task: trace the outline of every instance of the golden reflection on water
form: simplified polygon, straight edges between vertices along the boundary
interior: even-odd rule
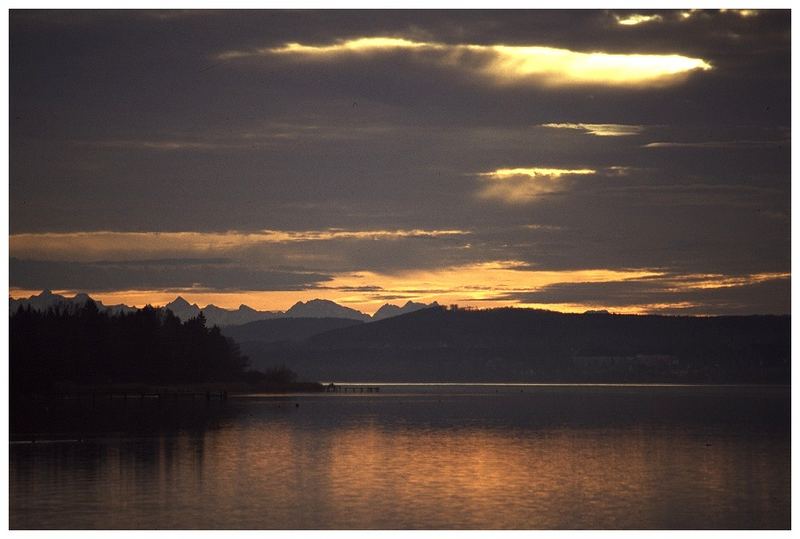
[[[11,527],[342,529],[474,528],[571,529],[596,528],[732,528],[789,527],[789,440],[655,425],[596,426],[494,427],[462,420],[449,425],[410,420],[391,422],[369,415],[332,424],[305,420],[328,404],[322,399],[296,410],[280,412],[253,404],[252,411],[211,429],[138,440],[109,440],[88,444],[63,444],[52,453],[32,453],[29,459],[11,458]]]
[[[723,445],[714,449],[691,437],[663,437],[652,440],[640,431],[623,431],[598,439],[596,432],[578,432],[565,429],[544,432],[532,437],[516,437],[501,432],[480,430],[425,432],[386,433],[375,427],[358,427],[332,440],[323,483],[329,491],[330,511],[334,518],[363,510],[363,514],[351,521],[339,521],[341,527],[386,527],[397,516],[393,509],[399,506],[415,517],[401,525],[416,527],[555,528],[634,527],[648,521],[656,527],[669,527],[677,512],[685,511],[688,504],[744,487],[770,490],[779,478],[749,472],[753,462],[743,461],[733,448]],[[747,472],[747,486],[737,476],[743,464]],[[671,489],[669,505],[664,506],[665,488]],[[685,515],[695,526],[702,527],[704,522]]]

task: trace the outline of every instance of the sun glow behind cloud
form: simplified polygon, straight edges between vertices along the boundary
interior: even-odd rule
[[[672,291],[679,291],[686,288],[693,289],[709,289],[728,288],[755,284],[773,280],[786,279],[790,278],[791,274],[784,272],[766,272],[740,276],[728,276],[720,274],[692,274],[673,278],[674,284]]]
[[[548,123],[540,125],[542,127],[560,129],[579,130],[583,131],[587,134],[603,137],[607,137],[630,136],[639,134],[644,130],[644,126],[620,124],[603,124],[581,123]]]
[[[445,67],[461,69],[484,76],[500,84],[536,84],[554,86],[579,85],[606,85],[640,87],[666,84],[678,81],[694,70],[711,70],[711,65],[704,60],[675,54],[616,54],[593,51],[583,52],[551,47],[533,46],[466,44],[452,44],[418,41],[402,38],[377,36],[343,40],[324,45],[310,45],[294,42],[278,47],[226,51],[216,55],[217,60],[230,60],[272,56],[280,56],[298,59],[324,61],[349,56],[365,56],[402,51],[413,53],[415,58]]]
[[[566,176],[576,176],[596,174],[596,169],[568,169],[537,167],[530,168],[503,168],[478,174],[484,181],[478,193],[479,198],[499,200],[509,204],[517,204],[529,202],[544,194],[553,193],[563,189],[562,178]]]
[[[597,173],[592,169],[570,169],[548,168],[533,167],[531,168],[505,168],[481,174],[481,176],[485,176],[501,180],[519,176],[526,176],[530,178],[543,177],[550,177],[557,178],[566,175],[583,175]]]
[[[716,273],[674,273],[658,268],[626,268],[540,269],[526,261],[509,259],[445,264],[439,267],[391,271],[366,268],[362,271],[331,270],[316,278],[310,272],[320,272],[322,267],[291,270],[309,276],[300,287],[261,289],[215,288],[207,283],[192,283],[188,273],[186,283],[157,290],[146,284],[142,289],[56,290],[69,297],[77,292],[86,292],[107,304],[164,305],[179,294],[201,306],[211,304],[234,309],[243,303],[262,310],[285,310],[296,302],[319,298],[328,299],[371,314],[385,303],[403,303],[407,300],[478,307],[518,306],[573,312],[604,309],[631,314],[689,309],[695,314],[703,312],[702,300],[695,301],[692,292],[741,287],[789,279],[791,274],[771,272],[736,275]],[[171,259],[159,260],[155,257],[188,257],[177,261],[181,264],[196,260],[198,264],[241,264],[241,270],[250,267],[266,270],[286,264],[293,252],[280,254],[270,249],[260,258],[250,258],[253,248],[260,245],[293,246],[305,253],[311,243],[324,243],[331,249],[338,249],[342,240],[349,242],[391,242],[406,238],[422,239],[456,237],[456,241],[471,240],[471,231],[441,229],[356,230],[326,229],[305,231],[274,231],[210,233],[192,232],[150,233],[108,232],[18,234],[10,237],[11,256],[35,259],[95,261],[102,266],[120,264],[120,269],[138,260],[157,268]],[[596,170],[576,168],[528,167],[524,168],[503,168],[480,174],[484,181],[505,184],[509,182],[558,182],[572,175],[592,175]],[[577,286],[624,283],[625,288],[646,284],[645,293],[629,296],[630,302],[621,303],[614,295],[563,296],[571,299],[557,303],[558,297],[548,287]],[[12,288],[12,297],[28,297],[40,291]],[[607,298],[612,306],[602,304]]]
[[[743,18],[752,17],[758,15],[759,11],[752,9],[720,9],[720,13],[732,12],[738,15]]]
[[[445,303],[457,303],[482,307],[503,306],[516,303],[507,299],[508,295],[534,290],[540,287],[565,282],[604,282],[655,277],[661,273],[648,270],[625,270],[591,269],[549,271],[532,269],[522,261],[503,260],[453,266],[437,269],[415,270],[391,273],[371,271],[350,272],[335,274],[331,280],[324,283],[324,287],[292,291],[219,291],[189,287],[166,290],[129,290],[98,292],[88,291],[91,295],[107,304],[123,303],[140,307],[146,304],[162,305],[172,300],[178,294],[201,306],[210,303],[227,308],[236,308],[243,303],[255,308],[269,310],[285,310],[297,301],[318,298],[329,299],[366,312],[373,312],[389,300],[402,303],[408,300]],[[13,297],[27,297],[39,291],[12,290]],[[55,291],[70,296],[76,291]]]
[[[298,301],[306,301],[317,298],[328,299],[371,314],[385,303],[402,304],[409,300],[428,303],[433,302],[481,308],[513,306],[571,312],[606,309],[619,314],[642,314],[670,310],[694,309],[696,314],[702,311],[703,304],[685,299],[682,294],[703,290],[746,286],[790,278],[790,273],[764,273],[736,276],[717,274],[693,274],[677,275],[649,269],[611,269],[537,270],[520,261],[500,260],[434,269],[387,273],[371,271],[350,272],[337,274],[322,287],[299,290],[254,291],[240,290],[220,291],[191,287],[155,290],[84,291],[107,305],[123,303],[131,306],[164,305],[180,294],[189,301],[203,307],[210,304],[235,310],[242,303],[261,310],[286,310]],[[557,303],[528,301],[514,298],[554,285],[575,284],[596,284],[626,282],[635,283],[643,281],[650,283],[659,293],[649,302],[645,296],[630,304],[609,306],[598,300]],[[38,294],[39,290],[11,289],[11,296],[17,298]],[[54,290],[60,294],[70,297],[79,291],[74,290]],[[672,294],[676,300],[668,301]]]
[[[628,26],[633,26],[651,22],[659,22],[663,20],[663,17],[660,15],[652,15],[632,14],[627,16],[622,17],[615,15],[616,20],[619,25]]]

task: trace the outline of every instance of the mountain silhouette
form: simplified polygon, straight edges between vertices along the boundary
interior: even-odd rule
[[[435,301],[430,304],[418,303],[409,300],[406,304],[401,307],[387,303],[378,309],[372,316],[372,320],[376,321],[413,312],[419,310],[438,306],[439,304]]]
[[[177,296],[175,300],[165,305],[165,308],[170,310],[179,318],[184,321],[197,316],[201,310],[197,304],[191,304],[181,296]]]
[[[203,308],[203,312],[210,324],[222,327],[232,326],[244,324],[255,321],[274,318],[280,316],[280,313],[275,313],[264,311],[258,311],[245,305],[240,305],[237,310],[228,310],[211,304]]]
[[[106,311],[112,314],[117,314],[121,312],[132,312],[138,309],[121,304],[105,306],[102,302],[93,299],[85,293],[80,293],[71,298],[56,294],[49,290],[43,290],[40,294],[26,298],[15,299],[11,298],[9,299],[10,314],[14,314],[20,307],[29,307],[35,311],[45,311],[51,308],[60,307],[64,308],[68,311],[73,311],[84,306],[89,300],[94,301],[99,311]]]
[[[287,317],[298,318],[343,318],[364,321],[370,320],[370,316],[353,309],[342,306],[332,301],[320,299],[314,299],[306,302],[299,301],[283,314]]]
[[[342,306],[330,300],[316,299],[305,302],[299,301],[285,312],[260,311],[243,304],[234,310],[222,308],[212,304],[203,307],[190,303],[181,296],[177,296],[174,300],[164,306],[171,311],[181,320],[185,321],[195,317],[202,311],[209,327],[215,325],[221,327],[236,326],[256,321],[283,318],[331,318],[355,320],[363,322],[375,321],[405,314],[429,307],[438,306],[436,301],[428,305],[411,301],[402,306],[385,304],[372,316],[351,308]],[[81,292],[71,299],[54,293],[45,289],[41,294],[25,299],[9,299],[10,313],[15,313],[20,306],[29,306],[38,312],[60,304],[67,306],[81,306],[91,299],[89,295]],[[123,305],[104,306],[101,301],[94,300],[100,310],[108,310],[113,313],[124,312],[134,312],[136,308]]]

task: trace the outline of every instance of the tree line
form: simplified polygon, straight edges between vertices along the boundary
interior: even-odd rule
[[[10,318],[10,385],[12,393],[23,394],[54,391],[65,384],[86,385],[135,383],[140,384],[185,384],[211,382],[263,381],[265,374],[247,370],[248,360],[233,340],[221,334],[218,326],[208,327],[202,313],[183,322],[168,309],[147,306],[134,312],[113,314],[100,310],[90,299],[81,307],[57,305],[42,312],[23,306]]]

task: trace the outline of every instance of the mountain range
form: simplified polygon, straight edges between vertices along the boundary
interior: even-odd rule
[[[426,304],[409,301],[403,306],[385,304],[371,316],[354,309],[340,305],[330,300],[316,299],[305,302],[299,301],[285,312],[260,311],[241,304],[238,309],[232,310],[226,309],[210,304],[203,307],[190,303],[179,295],[175,300],[164,306],[169,309],[178,317],[184,321],[196,316],[202,311],[208,325],[216,325],[222,327],[240,325],[256,321],[283,318],[332,318],[352,320],[363,322],[375,321],[413,312],[425,308],[438,306],[437,302]],[[10,299],[10,311],[13,315],[20,307],[29,306],[35,310],[44,310],[60,304],[69,308],[73,306],[81,306],[91,299],[87,294],[79,294],[70,298],[45,290],[40,294],[24,299]],[[101,301],[94,300],[100,310],[108,310],[114,313],[135,311],[135,308],[124,305],[104,306]]]
[[[127,306],[122,304],[105,306],[100,300],[94,300],[86,294],[80,293],[71,298],[56,294],[48,290],[44,290],[40,294],[26,298],[15,299],[9,298],[10,313],[13,314],[21,307],[25,307],[30,306],[32,310],[42,311],[61,305],[69,309],[84,306],[88,300],[94,301],[100,311],[109,311],[114,314],[122,312],[134,312],[136,308]]]
[[[285,312],[260,312],[244,305],[233,311],[209,305],[202,309],[180,297],[166,306],[185,320],[203,311],[208,323],[220,325],[223,335],[234,339],[254,370],[266,371],[284,365],[306,380],[461,382],[524,382],[771,383],[788,384],[790,379],[791,324],[789,316],[723,316],[709,317],[608,314],[602,310],[578,315],[539,310],[507,308],[470,310],[408,302],[405,306],[383,306],[372,317],[326,300],[299,302]],[[12,311],[27,304],[36,311],[60,304],[71,310],[91,299],[85,293],[69,298],[46,291],[28,299],[10,301]],[[106,306],[96,301],[99,309],[117,312],[136,310],[123,305]],[[235,324],[250,317],[256,320]]]

